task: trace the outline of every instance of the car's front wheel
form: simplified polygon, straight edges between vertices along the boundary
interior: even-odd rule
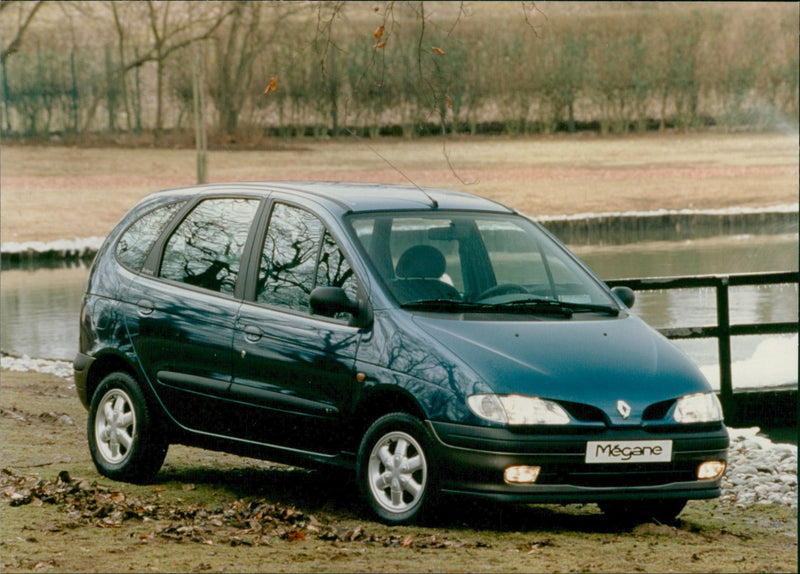
[[[360,488],[371,510],[384,522],[392,524],[408,523],[420,517],[424,510],[433,504],[435,493],[434,463],[431,457],[431,441],[428,431],[418,419],[406,413],[390,413],[376,420],[367,431],[361,443],[358,458],[358,479]]]
[[[106,376],[97,387],[90,404],[87,431],[91,455],[98,471],[111,479],[134,482],[144,482],[153,478],[160,468],[166,456],[168,445],[136,380],[125,372],[115,372]]]

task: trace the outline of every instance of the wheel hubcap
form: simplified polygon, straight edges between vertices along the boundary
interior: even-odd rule
[[[416,440],[409,434],[397,431],[386,435],[376,443],[369,458],[368,475],[369,485],[374,498],[382,508],[395,513],[401,513],[409,510],[415,506],[423,496],[427,480],[427,464],[422,449]]]
[[[128,395],[120,389],[112,389],[103,397],[98,406],[95,424],[95,432],[96,442],[99,454],[109,463],[118,464],[124,461],[130,455],[136,435],[136,418],[132,401]]]

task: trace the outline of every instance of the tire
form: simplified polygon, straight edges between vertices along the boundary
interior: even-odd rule
[[[674,522],[687,503],[686,499],[667,499],[665,500],[649,500],[630,502],[604,502],[599,504],[602,511],[613,521],[620,524],[629,524],[633,525],[652,521],[664,524]]]
[[[419,420],[407,413],[390,413],[376,420],[366,432],[359,448],[357,470],[359,488],[370,509],[381,521],[392,525],[409,523],[421,518],[426,510],[433,506],[435,497],[435,477],[430,434]]]
[[[115,480],[138,483],[151,481],[162,465],[166,456],[168,444],[160,427],[136,380],[125,372],[113,372],[103,379],[92,396],[87,424],[87,432],[90,452],[98,473]]]

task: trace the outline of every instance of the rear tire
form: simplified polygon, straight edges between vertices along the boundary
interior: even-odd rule
[[[392,525],[408,523],[417,520],[435,503],[435,471],[431,448],[432,442],[428,431],[418,419],[406,413],[390,413],[376,420],[366,432],[359,448],[357,470],[359,488],[370,509],[384,522]]]
[[[667,499],[663,500],[623,501],[604,502],[598,504],[601,509],[612,521],[622,524],[638,524],[648,522],[656,522],[664,524],[674,522],[687,503],[686,499]]]
[[[115,372],[106,376],[100,383],[92,396],[87,424],[87,431],[90,453],[99,473],[111,479],[138,483],[152,480],[162,465],[167,453],[168,443],[137,381],[127,373]]]

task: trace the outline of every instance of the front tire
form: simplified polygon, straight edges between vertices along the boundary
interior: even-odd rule
[[[434,503],[434,463],[431,457],[431,441],[429,433],[418,419],[406,413],[390,413],[376,420],[366,432],[359,449],[357,471],[359,487],[370,509],[383,521],[389,524],[400,524],[412,522]]]
[[[168,444],[136,380],[125,372],[115,372],[108,375],[101,381],[92,397],[87,424],[87,430],[90,453],[99,473],[111,479],[130,482],[146,482],[151,480],[161,467],[166,456]]]

